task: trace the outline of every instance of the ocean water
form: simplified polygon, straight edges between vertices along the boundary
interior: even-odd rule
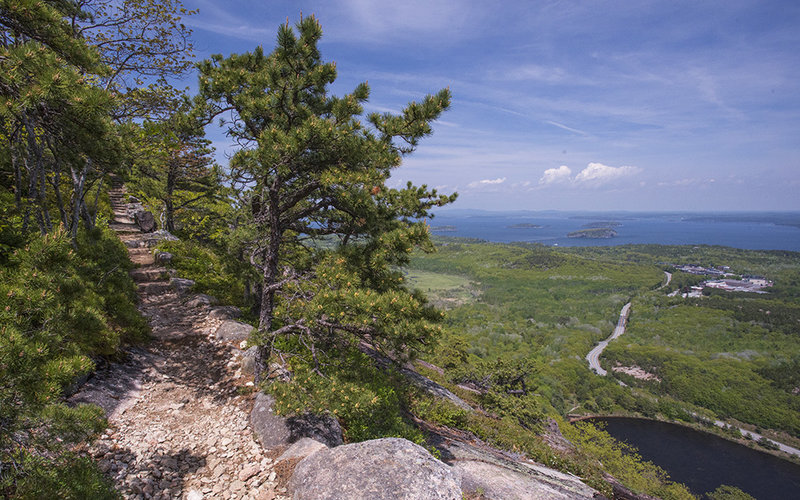
[[[695,244],[718,245],[747,249],[800,251],[800,227],[785,224],[800,224],[800,213],[748,213],[726,214],[694,213],[577,212],[508,212],[442,211],[429,221],[434,235],[474,238],[497,242],[525,242],[538,243],[550,246],[605,246],[631,244],[691,245]],[[567,238],[566,234],[604,222],[614,222],[618,236],[608,239]],[[520,225],[539,226],[535,227],[513,227]]]

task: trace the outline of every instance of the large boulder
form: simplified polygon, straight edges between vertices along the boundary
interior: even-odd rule
[[[285,418],[276,414],[273,409],[274,399],[269,395],[257,393],[250,417],[250,425],[258,440],[265,449],[269,449],[294,443],[304,437],[308,437],[332,447],[341,445],[343,443],[341,427],[336,419],[330,416],[319,416],[309,414]]]
[[[229,341],[240,342],[247,339],[253,330],[251,325],[232,320],[225,320],[220,324],[215,333],[216,338],[225,341]]]
[[[150,211],[144,210],[140,210],[135,213],[134,219],[136,223],[139,227],[141,231],[147,233],[152,232],[156,229],[156,225],[155,220],[153,215]]]
[[[355,499],[384,500],[406,499],[431,500],[437,499],[460,500],[462,496],[458,472],[436,459],[422,447],[404,439],[394,438],[384,438],[320,450],[298,462],[288,486],[293,498],[307,500],[340,498]]]

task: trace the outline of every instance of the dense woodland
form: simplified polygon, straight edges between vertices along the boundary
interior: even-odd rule
[[[0,495],[37,498],[114,498],[113,490],[79,445],[106,426],[100,408],[62,403],[71,386],[97,364],[115,360],[124,346],[148,341],[148,323],[139,315],[126,250],[110,229],[109,185],[119,179],[180,240],[163,242],[181,276],[195,280],[195,289],[240,307],[257,330],[248,343],[257,348],[257,383],[275,396],[280,413],[331,413],[341,421],[347,442],[397,435],[428,446],[417,419],[469,431],[496,446],[523,452],[548,465],[577,474],[599,490],[610,491],[603,474],[611,473],[632,489],[669,498],[692,498],[687,490],[594,427],[566,423],[566,414],[626,412],[684,420],[693,411],[737,420],[800,437],[797,388],[800,256],[792,253],[653,246],[560,250],[444,239],[433,244],[426,221],[433,210],[456,199],[423,186],[387,187],[389,176],[419,144],[451,102],[447,88],[412,102],[399,114],[364,114],[370,88],[363,83],[342,97],[328,94],[337,69],[317,51],[322,28],[312,16],[278,28],[274,51],[256,47],[250,52],[194,61],[189,31],[180,18],[193,15],[176,0],[0,0],[0,472]],[[662,284],[663,262],[726,263],[738,271],[765,274],[777,284],[767,297],[719,295],[694,300],[666,298]],[[603,364],[635,364],[660,376],[659,384],[623,378],[632,389],[590,372],[582,356],[613,329],[621,305],[634,300],[629,333],[606,352]],[[413,389],[392,366],[378,366],[363,352],[366,345],[399,365],[422,357],[442,367],[445,375],[419,365],[419,370],[449,387],[484,411],[469,413]],[[226,165],[217,165],[204,129],[220,124],[239,148]],[[541,436],[554,420],[576,448],[568,452],[553,450]],[[290,382],[270,382],[269,363],[278,363],[294,373]],[[174,84],[187,75],[198,79],[197,96]],[[675,275],[677,286],[692,285],[694,277]]]

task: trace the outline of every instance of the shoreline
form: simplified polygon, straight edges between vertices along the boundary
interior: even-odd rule
[[[752,435],[754,439],[736,438],[725,433],[714,432],[699,420],[694,423],[655,417],[648,417],[632,414],[601,414],[581,415],[571,414],[566,417],[570,423],[593,419],[600,419],[623,418],[647,420],[672,424],[713,435],[756,451],[762,452],[785,460],[800,466],[800,449],[790,446],[749,430],[742,428],[737,425],[728,424],[720,420],[706,420],[716,428],[724,429],[727,425],[737,429],[744,435]],[[762,437],[779,446],[778,450],[763,447],[757,444],[757,440]]]

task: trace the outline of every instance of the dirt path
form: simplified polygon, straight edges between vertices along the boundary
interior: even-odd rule
[[[209,339],[221,320],[209,317],[210,305],[186,303],[190,298],[171,287],[167,270],[156,266],[147,243],[151,236],[140,233],[124,213],[124,192],[118,186],[112,196],[116,217],[113,226],[130,250],[132,260],[143,265],[131,274],[139,282],[140,310],[151,322],[154,339],[148,346],[126,350],[124,362],[108,366],[98,371],[71,400],[97,403],[105,409],[109,420],[109,429],[89,448],[124,498],[179,498],[265,499],[282,498],[283,488],[277,489],[272,460],[255,440],[247,424],[251,407],[250,386],[238,370],[238,347]]]

